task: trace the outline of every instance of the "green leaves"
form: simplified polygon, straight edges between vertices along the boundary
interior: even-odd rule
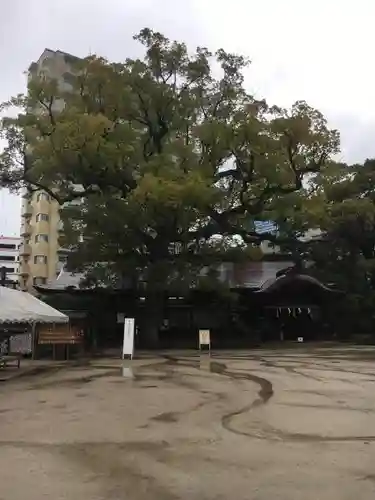
[[[318,220],[324,183],[321,177],[338,148],[338,132],[329,129],[322,114],[301,101],[287,110],[254,99],[244,87],[244,71],[250,62],[241,55],[231,54],[221,49],[214,54],[204,47],[190,53],[184,43],[168,40],[163,34],[145,28],[134,38],[144,46],[144,58],[114,62],[93,55],[82,60],[67,58],[60,78],[56,80],[47,65],[42,75],[31,79],[27,96],[18,96],[4,106],[18,107],[20,112],[16,118],[3,118],[0,129],[8,145],[0,159],[1,182],[5,185],[27,185],[34,189],[44,188],[60,202],[67,230],[64,243],[75,249],[71,256],[75,266],[86,266],[101,261],[122,271],[130,266],[140,276],[157,264],[164,269],[198,269],[216,254],[221,260],[237,258],[238,250],[254,257],[261,240],[271,239],[275,244],[286,238],[295,241],[296,235],[307,228],[307,221]],[[254,220],[274,220],[279,224],[283,236],[257,234]],[[80,205],[66,208],[66,203],[82,198]]]
[[[320,177],[316,193],[310,199],[318,198],[317,208],[313,211],[324,233],[321,242],[315,242],[311,245],[309,257],[315,264],[315,273],[334,283],[346,293],[340,314],[344,323],[340,328],[350,328],[352,333],[359,330],[373,332],[374,324],[375,284],[375,231],[374,160],[368,160],[362,165],[348,165],[332,162]]]

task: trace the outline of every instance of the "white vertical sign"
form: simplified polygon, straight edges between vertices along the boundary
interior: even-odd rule
[[[208,346],[209,351],[211,347],[210,332],[210,330],[206,329],[208,330],[199,330],[199,349],[203,348],[201,347],[204,346]]]
[[[124,325],[123,349],[122,354],[122,358],[128,357],[133,358],[134,348],[134,338],[135,322],[134,318],[125,318]]]

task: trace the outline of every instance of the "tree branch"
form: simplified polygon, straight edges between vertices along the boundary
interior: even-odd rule
[[[51,125],[55,128],[56,124],[55,118],[53,114],[52,108],[54,100],[54,96],[51,96],[48,104],[47,104],[43,101],[40,99],[39,98],[39,103],[47,110],[49,118],[50,118]]]

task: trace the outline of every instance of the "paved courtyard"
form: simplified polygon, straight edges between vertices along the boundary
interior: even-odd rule
[[[191,352],[144,355],[123,368],[119,360],[101,359],[82,366],[58,366],[0,384],[0,499],[9,500],[71,499],[76,500],[118,499],[141,500],[203,499],[270,500],[369,500],[375,498],[375,348],[301,348],[280,351],[262,350],[214,353],[211,359]]]

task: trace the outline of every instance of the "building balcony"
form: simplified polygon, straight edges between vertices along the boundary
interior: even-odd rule
[[[67,262],[69,254],[73,251],[72,250],[67,248],[61,247],[57,250],[57,253],[58,261],[64,264]]]
[[[31,235],[32,231],[32,228],[29,222],[25,221],[22,225],[21,227],[20,236],[23,237]]]
[[[31,255],[31,245],[27,243],[22,243],[19,249],[19,255],[22,256],[27,256]]]
[[[38,234],[49,234],[50,230],[50,225],[49,221],[40,220],[35,223],[35,232]]]
[[[42,241],[38,241],[33,244],[33,254],[36,255],[48,255],[49,253],[50,244],[48,242]]]
[[[47,264],[38,263],[34,263],[33,266],[33,275],[42,278],[47,279],[48,277],[48,269]]]
[[[31,203],[27,202],[23,204],[22,205],[22,217],[28,218],[32,216],[33,212],[33,209]]]
[[[44,213],[49,214],[50,212],[51,204],[49,200],[43,198],[39,198],[35,203],[35,209],[36,213]]]
[[[22,199],[29,200],[32,198],[32,192],[30,192],[30,191],[26,189],[24,193],[22,195]]]
[[[57,224],[57,230],[59,233],[64,232],[64,225],[62,220],[60,219]]]
[[[30,274],[30,267],[28,263],[29,262],[22,261],[20,262],[19,273],[21,277],[28,277]]]

